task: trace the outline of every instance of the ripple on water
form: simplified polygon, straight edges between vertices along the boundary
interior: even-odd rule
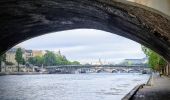
[[[136,79],[131,80],[134,81],[140,81],[142,80]]]
[[[120,84],[116,86],[120,87],[124,87],[124,88],[129,86],[131,84]]]
[[[129,92],[132,88],[138,84],[145,82],[144,80],[147,80],[149,76],[148,77],[140,75],[134,75],[131,78],[132,74],[121,75],[117,74],[116,75],[110,74],[82,74],[78,75],[70,74],[72,75],[68,74],[66,75],[36,75],[10,76],[6,76],[0,77],[0,100],[52,100],[89,100],[89,98],[92,100],[121,100],[122,97]]]
[[[110,88],[110,90],[121,91],[123,91],[123,89],[118,88],[120,89],[116,88]]]
[[[118,92],[114,91],[116,92],[106,92],[102,91],[104,92],[96,92],[96,94],[103,95],[122,95],[122,93],[117,91]]]

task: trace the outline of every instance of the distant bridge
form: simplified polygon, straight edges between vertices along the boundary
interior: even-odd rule
[[[71,74],[76,73],[99,73],[103,72],[112,73],[131,73],[135,72],[142,73],[143,71],[150,72],[150,69],[144,66],[133,66],[117,65],[60,65],[58,66],[46,66],[47,71],[50,73],[71,73],[69,74],[73,73]]]

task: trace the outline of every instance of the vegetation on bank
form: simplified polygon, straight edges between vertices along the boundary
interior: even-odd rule
[[[142,51],[147,55],[148,59],[148,64],[150,68],[157,71],[161,71],[167,64],[167,62],[159,55],[155,52],[148,48],[144,46],[142,46]]]
[[[26,61],[24,60],[23,56],[23,53],[21,48],[18,48],[16,52],[15,59],[18,64],[17,68],[18,66],[18,73],[19,71],[19,67],[20,69],[19,64],[21,64]]]
[[[56,54],[50,51],[46,51],[46,54],[41,57],[40,56],[32,57],[28,59],[28,62],[33,65],[40,66],[45,65],[43,66],[48,66],[63,65],[79,65],[81,64],[77,61],[72,61],[74,62],[69,61],[66,57],[60,54]]]
[[[19,73],[20,69],[19,65],[29,65],[31,64],[35,66],[39,66],[39,67],[43,65],[44,66],[48,66],[63,65],[80,65],[80,62],[76,61],[74,61],[72,62],[67,59],[64,55],[58,54],[55,53],[50,51],[46,51],[46,53],[42,56],[41,57],[39,56],[31,57],[27,60],[25,60],[23,56],[23,52],[21,48],[18,48],[16,51],[15,59],[18,65],[17,68],[17,69]],[[11,62],[6,61],[6,54],[2,54],[4,55],[0,55],[0,73],[2,69],[1,67],[2,63],[3,61],[5,65],[15,65]]]

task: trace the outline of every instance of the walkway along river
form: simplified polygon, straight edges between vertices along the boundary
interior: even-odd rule
[[[33,75],[11,75],[1,76],[0,79],[0,100],[120,100],[132,89],[137,85],[139,84],[146,83],[149,77],[149,75],[145,74],[146,75],[141,74],[133,73],[120,74],[122,73],[115,74],[111,73],[100,73],[96,74],[55,74]]]

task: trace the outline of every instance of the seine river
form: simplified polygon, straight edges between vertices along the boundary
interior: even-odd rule
[[[133,88],[137,85],[142,83],[146,83],[149,77],[149,75],[136,74],[135,73],[127,74],[108,74],[100,73],[98,74],[63,74],[31,75],[18,75],[0,76],[0,100],[119,100]]]

